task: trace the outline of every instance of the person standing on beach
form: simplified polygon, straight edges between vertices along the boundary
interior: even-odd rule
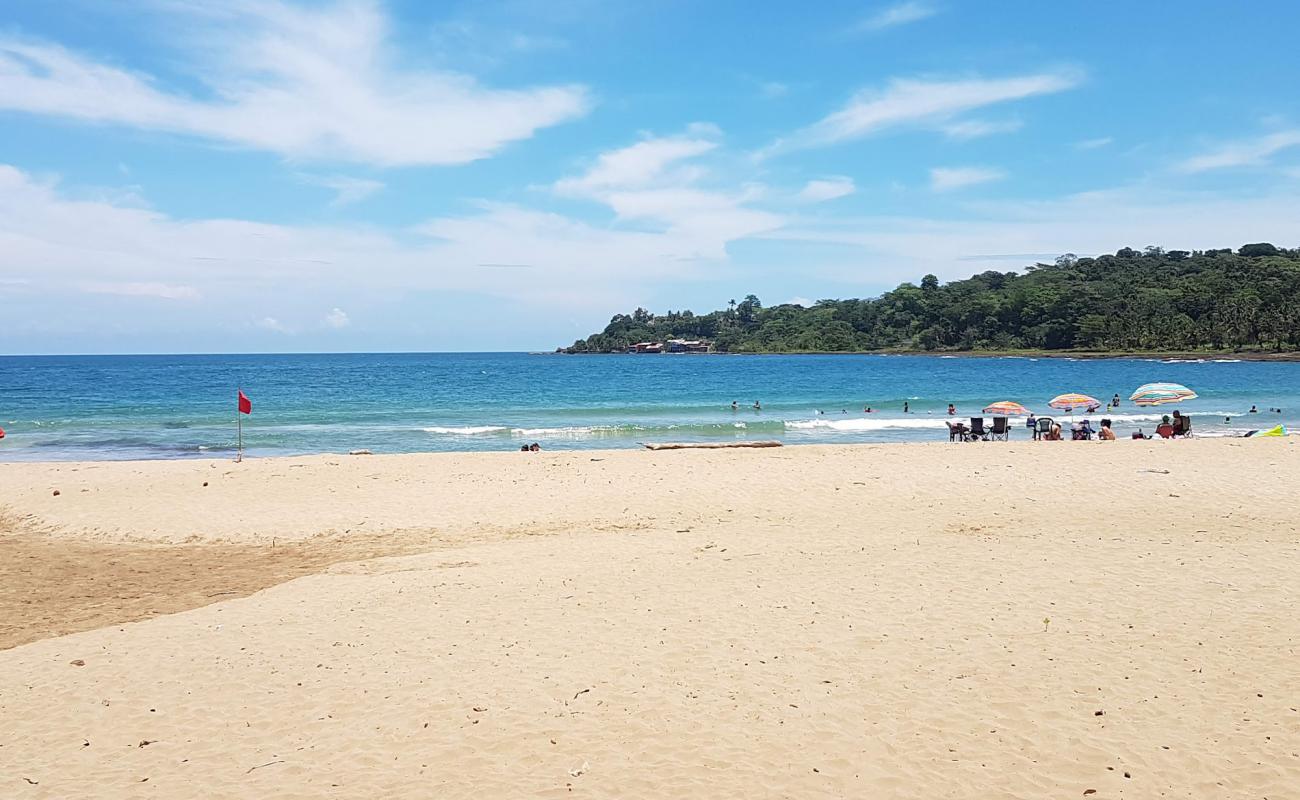
[[[1034,414],[1031,412],[1026,421],[1026,427],[1031,431],[1032,440],[1037,441],[1041,438],[1037,427],[1037,420]]]

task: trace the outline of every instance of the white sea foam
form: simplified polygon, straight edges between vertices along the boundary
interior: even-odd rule
[[[606,432],[612,433],[619,429],[609,426],[574,426],[570,427],[528,428],[510,428],[510,433],[515,436],[543,438],[552,437],[560,437],[579,438],[596,435]]]
[[[945,419],[939,418],[919,418],[915,419],[895,418],[864,419],[858,418],[851,419],[833,419],[787,420],[784,424],[787,429],[800,430],[826,429],[844,431],[863,431],[916,428],[946,429]]]
[[[510,430],[504,426],[473,426],[451,427],[432,426],[421,429],[425,432],[433,434],[456,435],[478,435],[504,433]]]

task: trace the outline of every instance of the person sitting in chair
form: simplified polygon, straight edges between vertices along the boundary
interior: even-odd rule
[[[1116,436],[1111,427],[1111,420],[1107,419],[1102,419],[1099,434],[1099,439],[1103,441],[1116,441]]]

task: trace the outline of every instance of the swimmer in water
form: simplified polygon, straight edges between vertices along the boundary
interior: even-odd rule
[[[906,400],[903,407],[903,413],[910,413],[910,409],[909,404]]]
[[[950,403],[947,410],[948,415],[956,415],[956,409],[955,405]]]
[[[733,411],[738,410],[738,402],[734,400],[733,400],[731,404],[731,408]]]
[[[761,405],[759,401],[757,400],[756,399],[752,406],[754,410],[761,410]]]

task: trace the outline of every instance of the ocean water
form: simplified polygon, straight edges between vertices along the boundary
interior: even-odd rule
[[[9,435],[0,441],[0,460],[175,458],[228,456],[236,446],[235,391],[240,386],[253,401],[253,414],[243,420],[246,454],[264,456],[368,449],[378,453],[465,450],[514,450],[535,440],[545,449],[634,447],[643,442],[775,439],[790,444],[945,440],[948,402],[965,418],[993,401],[1011,399],[1046,415],[1048,399],[1073,390],[1106,400],[1118,393],[1124,400],[1119,409],[1093,416],[1111,418],[1121,437],[1140,427],[1150,434],[1164,409],[1138,409],[1125,399],[1140,384],[1153,381],[1184,382],[1201,396],[1181,406],[1199,435],[1236,436],[1282,422],[1300,429],[1300,364],[1209,359],[1192,361],[934,357],[869,355],[731,356],[668,355],[572,356],[499,353],[0,357],[0,425]],[[1028,438],[1019,424],[1012,437]]]

